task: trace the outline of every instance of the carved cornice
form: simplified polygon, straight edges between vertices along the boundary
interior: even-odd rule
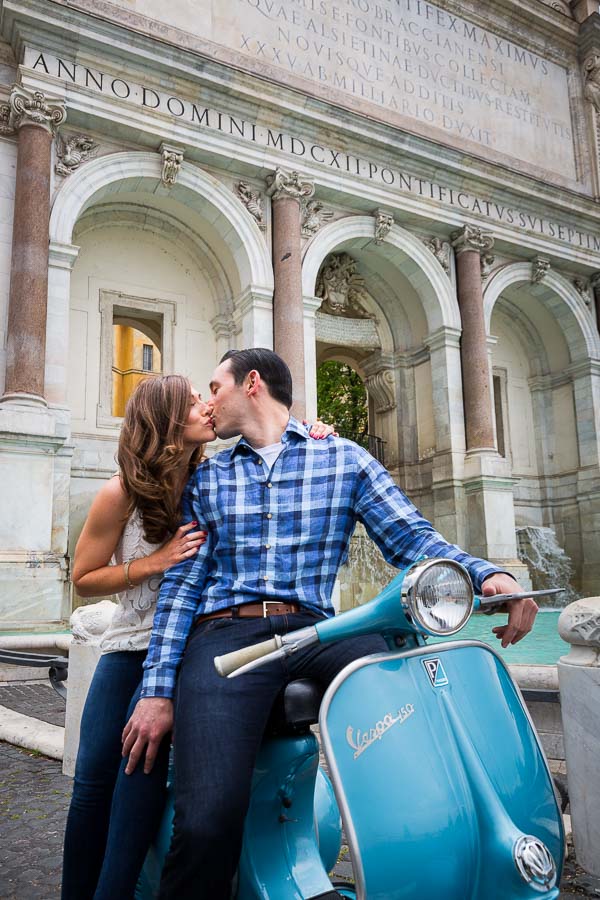
[[[300,203],[303,198],[311,197],[315,191],[315,186],[313,181],[302,176],[295,170],[289,173],[278,167],[274,173],[269,174],[266,179],[267,185],[267,194],[275,201],[283,198],[296,200]]]
[[[375,223],[375,243],[379,245],[382,244],[389,233],[394,224],[394,219],[393,215],[382,210],[378,209],[374,211]]]
[[[484,230],[476,226],[466,225],[464,227],[455,232],[451,236],[451,242],[456,254],[459,255],[463,252],[470,251],[476,251],[480,253],[488,253],[493,249],[494,239],[492,233]]]
[[[172,187],[176,182],[184,157],[184,152],[182,148],[172,146],[163,142],[159,149],[163,160],[161,175],[161,182],[166,187]]]
[[[66,110],[64,101],[56,99],[49,99],[40,91],[32,91],[20,86],[14,86],[9,99],[10,111],[10,125],[16,131],[24,125],[34,125],[42,128],[52,135],[58,126],[66,120]]]

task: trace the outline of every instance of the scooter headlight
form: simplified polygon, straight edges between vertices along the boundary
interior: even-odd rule
[[[459,631],[467,622],[472,612],[474,595],[471,579],[465,568],[453,560],[441,559],[429,559],[418,563],[406,574],[402,587],[402,599],[405,610],[417,627],[429,634],[442,635],[450,635]]]

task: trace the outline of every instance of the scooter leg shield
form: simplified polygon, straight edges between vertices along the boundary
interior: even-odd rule
[[[485,644],[458,642],[358,660],[343,670],[330,687],[321,707],[320,724],[324,747],[353,860],[358,900],[515,900],[557,898],[564,847],[562,820],[547,764],[520,694],[501,659]]]

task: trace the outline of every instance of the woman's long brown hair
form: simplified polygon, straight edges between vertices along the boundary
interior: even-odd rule
[[[187,378],[177,375],[150,377],[138,384],[128,401],[120,436],[117,456],[122,482],[129,499],[129,515],[138,510],[142,520],[145,537],[150,543],[161,543],[178,528],[180,512],[181,462],[184,453],[183,432],[189,414],[191,398],[191,386]],[[189,472],[190,476],[201,459],[204,447],[200,447],[191,455]]]

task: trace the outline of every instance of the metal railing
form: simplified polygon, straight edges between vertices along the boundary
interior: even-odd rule
[[[339,431],[340,436],[353,441],[368,450],[370,454],[383,465],[385,465],[385,446],[386,442],[379,436],[364,432],[360,433],[355,433],[343,431]]]

